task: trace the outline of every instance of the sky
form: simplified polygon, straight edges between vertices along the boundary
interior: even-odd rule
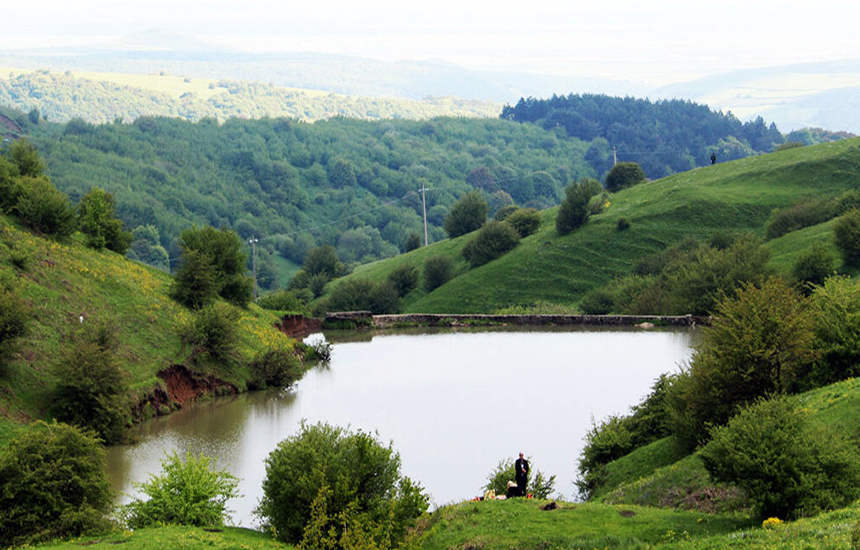
[[[657,85],[738,69],[860,57],[860,35],[855,28],[860,16],[860,3],[848,1],[730,0],[711,2],[665,0],[535,1],[442,0],[423,2],[376,0],[276,0],[147,0],[31,0],[5,5],[0,33],[0,51],[110,41],[153,28],[191,36],[210,43],[248,51],[297,51],[345,54],[387,61],[438,59],[473,69],[512,70],[560,75],[605,77]]]

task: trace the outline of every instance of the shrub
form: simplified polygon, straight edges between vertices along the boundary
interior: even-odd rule
[[[839,217],[834,228],[834,241],[842,256],[845,265],[853,267],[860,266],[860,210],[853,210]]]
[[[766,239],[774,239],[793,231],[819,224],[834,218],[837,214],[837,203],[831,199],[820,199],[818,200],[806,200],[787,209],[775,211],[766,225]]]
[[[630,227],[630,223],[627,219],[627,218],[622,217],[617,220],[616,226],[616,230],[619,231],[625,231],[629,229]]]
[[[453,238],[479,229],[486,221],[488,210],[488,206],[485,200],[477,192],[473,191],[468,193],[460,198],[451,208],[443,223],[444,228],[450,238]]]
[[[847,277],[833,277],[825,281],[823,285],[815,289],[812,296],[812,309],[814,321],[815,346],[820,355],[817,359],[812,374],[812,386],[822,386],[851,377],[860,376],[860,283]]]
[[[615,192],[642,182],[646,180],[644,172],[637,162],[618,162],[608,173],[606,177],[606,189],[611,192]]]
[[[82,199],[78,206],[78,226],[82,232],[88,236],[87,246],[100,250],[106,248],[120,254],[125,254],[134,239],[131,233],[122,229],[122,222],[115,218],[115,203],[113,195],[94,186]]]
[[[44,171],[44,165],[40,158],[36,149],[30,142],[25,139],[20,139],[13,142],[8,151],[9,157],[16,166],[21,176],[30,177],[38,177],[42,175]]]
[[[17,166],[7,160],[4,156],[0,155],[0,213],[9,212],[17,202],[19,190],[17,183],[17,179],[19,175]]]
[[[585,315],[604,315],[610,313],[614,307],[614,299],[612,294],[608,289],[602,288],[598,288],[587,292],[580,302],[580,308]]]
[[[134,528],[152,527],[162,524],[170,524],[200,526],[219,526],[224,524],[227,516],[226,501],[239,496],[237,491],[238,479],[226,471],[213,471],[210,466],[211,459],[203,455],[194,456],[186,455],[184,461],[174,452],[162,460],[162,475],[151,475],[147,482],[134,485],[149,499],[142,501],[136,498],[122,508],[121,515],[129,527]]]
[[[507,491],[507,482],[515,480],[515,459],[507,459],[500,462],[492,472],[487,476],[487,483],[484,487],[485,490],[493,490],[496,495],[504,495]],[[538,499],[549,499],[554,490],[556,476],[554,475],[547,477],[542,471],[530,469],[527,478],[526,492],[531,494]]]
[[[370,281],[365,279],[348,279],[341,281],[335,286],[330,295],[330,299],[328,307],[330,311],[370,311],[370,296],[375,285]]]
[[[106,473],[106,454],[103,446],[91,433],[70,425],[38,421],[9,442],[0,456],[0,519],[0,546],[4,547],[46,541],[53,538],[73,536],[107,530],[110,526],[105,517],[113,505],[113,496]]]
[[[13,210],[23,224],[33,230],[45,235],[58,238],[68,237],[75,229],[75,210],[71,205],[67,196],[56,188],[46,177],[23,177],[18,180],[18,198]]]
[[[789,399],[782,397],[756,403],[744,409],[725,426],[714,430],[711,441],[699,454],[710,475],[717,481],[735,483],[743,489],[760,517],[793,518],[812,515],[820,511],[843,507],[860,496],[860,454],[854,445],[839,433],[825,430],[819,425],[810,425],[804,416]]]
[[[16,295],[10,290],[0,287],[0,363],[13,351],[15,341],[27,333],[30,316],[29,309],[24,301]]]
[[[199,269],[205,268],[207,273],[200,278],[213,279],[219,295],[238,306],[244,307],[253,298],[253,280],[245,275],[246,257],[241,239],[234,231],[226,229],[217,230],[209,225],[202,228],[191,227],[180,234],[178,244],[182,251],[183,261],[196,253],[200,258],[195,259]],[[172,295],[195,294],[195,289],[200,282],[191,273],[180,278],[178,272],[174,283],[174,287],[190,284],[192,288],[187,292],[180,289],[172,290]],[[207,261],[211,266],[206,266]],[[202,307],[199,305],[190,307]]]
[[[312,294],[306,289],[292,289],[273,292],[260,297],[257,302],[260,307],[270,310],[291,312],[305,314],[307,313],[307,306],[312,298]]]
[[[344,275],[346,272],[346,268],[342,262],[338,259],[336,249],[330,245],[321,245],[308,251],[303,260],[303,269],[309,276],[324,274],[328,280]]]
[[[556,228],[559,234],[565,235],[576,229],[585,225],[591,214],[589,203],[594,190],[593,186],[584,182],[579,183],[573,183],[565,188],[565,198],[562,202],[557,215],[556,222]]]
[[[846,192],[836,198],[836,209],[839,216],[856,209],[860,209],[860,189],[852,189]]]
[[[419,273],[417,268],[411,265],[403,265],[395,268],[388,276],[388,279],[395,287],[399,296],[403,297],[417,287],[419,279]]]
[[[824,283],[825,279],[834,274],[836,258],[831,251],[819,243],[815,243],[811,248],[799,256],[792,267],[792,275],[799,288],[806,294],[810,294],[814,286],[819,286]]]
[[[218,362],[231,363],[237,356],[239,311],[225,303],[217,303],[206,307],[197,312],[191,320],[180,328],[180,339],[183,343],[192,346],[195,358],[202,357]]]
[[[504,221],[512,214],[520,210],[520,208],[514,204],[510,204],[502,207],[497,210],[492,218],[496,221]]]
[[[533,208],[523,208],[516,211],[503,220],[515,228],[520,237],[523,238],[535,233],[539,228],[541,223],[541,216],[537,210]]]
[[[412,232],[407,238],[404,243],[404,252],[409,252],[418,249],[421,245],[421,239],[418,233]]]
[[[189,250],[183,252],[179,267],[170,286],[169,293],[170,297],[181,305],[193,309],[199,309],[214,302],[218,295],[219,285],[214,265],[210,256],[195,250]]]
[[[462,254],[470,263],[472,267],[477,267],[500,257],[518,245],[520,237],[516,229],[507,222],[501,222],[491,221],[482,228],[475,237],[470,240],[462,250]]]
[[[302,365],[300,360],[291,350],[282,348],[271,348],[263,352],[258,353],[251,366],[255,377],[254,388],[259,389],[270,387],[281,388],[288,387],[298,380],[302,374]]]
[[[391,281],[385,280],[373,286],[368,298],[368,303],[371,313],[377,315],[381,314],[396,313],[399,311],[400,296],[397,289]]]
[[[447,256],[439,255],[427,257],[424,263],[423,270],[425,291],[429,293],[444,284],[452,277],[453,267],[451,260]]]
[[[266,459],[266,476],[263,482],[263,496],[256,513],[283,539],[295,543],[299,541],[312,516],[312,504],[324,488],[330,488],[325,502],[328,513],[336,515],[352,507],[372,521],[381,522],[394,516],[393,536],[402,536],[409,524],[427,509],[428,499],[421,487],[400,474],[400,456],[389,446],[385,447],[370,434],[361,431],[353,432],[326,424],[309,425],[303,422],[298,433],[280,442],[277,447]]]
[[[327,285],[330,279],[325,273],[319,273],[318,274],[310,275],[307,281],[307,288],[315,299],[324,293],[326,285]]]

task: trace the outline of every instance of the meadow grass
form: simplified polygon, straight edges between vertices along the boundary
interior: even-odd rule
[[[94,549],[119,547],[125,550],[153,550],[172,549],[195,550],[229,550],[290,549],[294,546],[275,541],[270,534],[248,529],[228,527],[212,529],[171,525],[161,527],[145,528],[132,531],[119,531],[101,536],[89,536],[43,544],[36,547],[55,550],[70,550],[85,547]]]

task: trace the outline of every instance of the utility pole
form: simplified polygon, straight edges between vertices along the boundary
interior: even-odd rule
[[[253,267],[254,289],[254,300],[256,301],[258,296],[257,283],[256,253],[256,244],[258,240],[255,236],[248,240],[252,247]]]
[[[428,233],[427,224],[426,201],[426,186],[422,181],[422,200],[423,210],[424,232],[425,242],[424,247],[428,246]]]
[[[614,163],[613,161],[613,166],[617,165],[617,155],[616,148],[617,147],[613,146],[613,157]]]

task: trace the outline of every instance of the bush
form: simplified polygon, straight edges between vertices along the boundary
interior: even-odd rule
[[[518,209],[503,220],[515,228],[521,239],[534,233],[539,229],[541,222],[541,217],[537,210],[533,208]]]
[[[169,296],[178,303],[192,309],[200,309],[214,302],[218,295],[219,285],[214,265],[210,256],[195,250],[189,250],[183,252],[179,267],[169,288]]]
[[[520,208],[514,204],[510,204],[502,207],[498,209],[495,213],[493,217],[494,220],[499,222],[504,221],[512,214],[520,210]]]
[[[334,288],[331,293],[328,307],[329,311],[370,311],[370,296],[373,290],[374,285],[371,281],[363,279],[347,279],[339,282]]]
[[[267,387],[282,388],[289,387],[302,376],[302,364],[298,357],[291,350],[282,348],[271,348],[263,352],[258,353],[251,366],[255,377],[253,385],[255,389],[262,389]]]
[[[105,531],[111,526],[105,517],[112,507],[114,497],[106,473],[106,454],[103,446],[92,434],[79,428],[63,424],[38,421],[9,442],[0,456],[0,526],[0,547],[35,543],[59,537],[66,537]]]
[[[583,313],[587,315],[604,315],[610,313],[614,307],[614,299],[612,294],[609,290],[602,288],[598,288],[590,291],[585,294],[582,299],[579,306]]]
[[[425,291],[429,293],[446,283],[452,277],[453,267],[451,260],[447,256],[437,255],[426,258],[423,269]]]
[[[30,142],[25,139],[20,139],[13,142],[8,151],[9,157],[16,166],[21,176],[30,177],[38,177],[42,175],[44,171],[44,165],[35,147]]]
[[[796,283],[804,294],[810,294],[814,286],[819,286],[823,284],[826,279],[835,273],[835,266],[836,258],[828,249],[819,243],[815,243],[811,248],[799,256],[792,267],[792,275]]]
[[[130,232],[122,230],[122,222],[115,218],[115,203],[113,195],[94,186],[82,199],[78,206],[78,226],[82,232],[88,236],[87,245],[98,250],[105,248],[123,255],[130,248],[134,236]]]
[[[386,280],[374,285],[369,296],[369,308],[372,314],[376,315],[397,313],[399,310],[400,296],[397,289],[391,281]]]
[[[743,410],[724,427],[714,430],[711,441],[699,454],[710,475],[718,481],[736,484],[743,489],[760,517],[793,518],[812,515],[821,511],[844,507],[860,496],[860,453],[855,446],[839,433],[823,430],[821,426],[809,424],[804,416],[789,399],[783,397],[756,403]]]
[[[18,180],[18,198],[13,210],[23,224],[29,228],[39,233],[56,238],[62,238],[71,235],[75,229],[75,210],[71,205],[67,196],[56,188],[46,177],[23,177]]]
[[[559,234],[565,235],[576,229],[585,225],[591,214],[589,203],[593,195],[594,187],[585,181],[580,183],[573,183],[565,188],[565,198],[562,202],[559,209],[556,220],[556,228]]]
[[[443,223],[444,228],[450,238],[453,238],[479,229],[486,221],[488,210],[488,206],[485,200],[477,192],[473,191],[468,193],[460,198],[451,208]]]
[[[15,341],[27,333],[30,316],[30,311],[25,302],[11,291],[4,288],[0,287],[0,362],[4,361],[13,350]]]
[[[839,218],[834,227],[834,241],[842,256],[844,265],[854,267],[860,266],[860,210],[852,210]]]
[[[313,296],[307,289],[293,289],[273,292],[260,297],[257,302],[259,306],[265,309],[277,311],[283,311],[303,314],[307,314],[307,307]]]
[[[191,227],[180,234],[178,241],[185,264],[195,253],[200,257],[193,260],[198,264],[198,269],[205,269],[206,273],[195,278],[193,273],[179,276],[179,272],[173,284],[172,295],[197,294],[196,287],[201,284],[200,279],[213,279],[219,295],[238,306],[243,307],[253,298],[253,280],[245,275],[246,256],[243,250],[243,242],[235,232],[227,229],[217,230],[209,225],[202,228]],[[177,287],[191,285],[188,291]],[[210,301],[199,305],[189,307],[201,307]],[[206,266],[207,261],[210,266]]]
[[[404,243],[404,252],[409,252],[418,249],[421,245],[421,240],[420,236],[416,233],[412,231],[407,238]]]
[[[833,277],[825,281],[823,285],[814,290],[812,298],[812,310],[814,321],[815,347],[819,354],[814,367],[810,386],[822,386],[851,377],[860,377],[860,282],[846,277]]]
[[[777,210],[766,224],[766,239],[774,239],[794,231],[822,223],[837,216],[837,203],[831,199],[806,200],[785,210]]]
[[[606,189],[612,193],[645,181],[645,175],[638,163],[632,162],[618,162],[608,173],[606,177]]]
[[[197,312],[191,320],[180,328],[180,339],[182,343],[192,346],[195,359],[202,357],[220,363],[231,363],[237,358],[239,310],[224,303],[217,303],[206,307]]]
[[[387,278],[395,287],[400,297],[406,296],[410,292],[417,287],[419,279],[419,273],[417,268],[411,265],[404,265],[394,268]]]
[[[326,424],[309,425],[303,422],[299,433],[280,442],[277,447],[266,459],[266,476],[263,482],[263,496],[256,512],[268,526],[274,528],[279,538],[295,543],[299,541],[312,516],[312,503],[327,486],[330,492],[326,498],[326,512],[336,515],[352,507],[372,521],[383,522],[392,516],[395,520],[392,530],[395,537],[404,535],[407,526],[428,508],[428,499],[419,485],[400,475],[400,456],[389,446],[385,447],[370,434],[361,431],[353,432]]]
[[[627,218],[622,217],[617,220],[616,226],[616,230],[619,231],[625,231],[629,229],[630,227],[630,223],[627,219]]]
[[[6,159],[4,156],[0,155],[0,213],[5,213],[10,211],[17,202],[18,194],[20,190],[17,184],[17,179],[20,175],[16,165]]]
[[[487,479],[488,483],[484,487],[485,490],[493,490],[496,495],[505,495],[507,491],[507,483],[510,481],[515,481],[515,459],[507,459],[500,461],[496,468],[488,475]],[[556,476],[554,475],[547,477],[542,471],[530,469],[527,475],[527,479],[526,492],[531,494],[538,499],[549,499],[554,490]]]
[[[462,254],[470,263],[472,267],[477,267],[500,257],[518,245],[520,237],[516,229],[507,222],[490,221],[462,249]]]
[[[122,369],[114,351],[109,347],[87,338],[81,338],[66,352],[64,357],[54,369],[58,381],[53,402],[53,408],[58,419],[62,421],[92,429],[107,443],[114,444],[123,440],[126,428],[130,421],[130,384],[127,373]]]
[[[329,280],[344,275],[347,271],[345,266],[338,258],[335,248],[330,245],[321,245],[308,251],[303,260],[303,269],[309,276],[318,275],[325,275],[326,279]]]
[[[220,526],[224,524],[227,516],[226,501],[239,496],[237,491],[238,479],[226,471],[213,471],[210,467],[210,459],[202,455],[195,456],[186,455],[183,462],[175,452],[161,461],[163,474],[157,476],[152,474],[147,482],[134,485],[149,499],[142,501],[136,498],[122,508],[121,515],[130,528],[142,528],[168,524],[199,526]]]

